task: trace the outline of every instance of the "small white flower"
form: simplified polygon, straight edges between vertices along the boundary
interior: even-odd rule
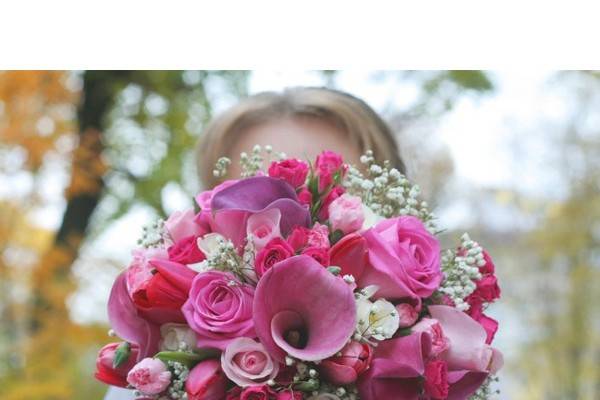
[[[368,286],[360,291],[356,299],[357,311],[357,333],[362,337],[367,338],[371,337],[377,340],[382,340],[391,338],[399,328],[400,321],[398,313],[393,304],[384,299],[379,299],[372,303],[369,299],[378,290],[377,286]]]

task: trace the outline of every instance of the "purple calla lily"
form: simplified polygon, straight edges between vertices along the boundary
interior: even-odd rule
[[[212,199],[211,208],[213,216],[212,227],[213,231],[219,233],[232,240],[236,246],[242,244],[246,234],[246,226],[248,218],[253,214],[270,209],[279,209],[281,213],[280,230],[283,235],[287,236],[295,226],[309,227],[310,223],[310,214],[308,208],[300,204],[295,191],[293,187],[283,180],[264,176],[260,176],[242,180],[216,193]]]

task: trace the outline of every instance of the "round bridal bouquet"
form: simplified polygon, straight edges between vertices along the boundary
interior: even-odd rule
[[[251,154],[241,154],[242,178],[228,181],[196,196],[197,209],[178,212],[146,228],[129,267],[117,277],[107,303],[112,335],[122,339],[99,350],[96,378],[110,385],[132,388],[138,399],[238,400],[377,400],[486,398],[491,394],[490,383],[503,362],[501,353],[491,346],[498,324],[483,311],[500,296],[492,260],[484,248],[464,234],[454,249],[441,249],[434,220],[425,202],[418,200],[419,189],[388,163],[376,164],[371,152],[363,155],[360,167],[348,166],[336,152],[324,151],[311,163],[282,156],[256,146]],[[221,157],[213,174],[223,178],[230,161]]]

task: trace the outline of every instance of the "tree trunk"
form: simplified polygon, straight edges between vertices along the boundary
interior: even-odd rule
[[[32,301],[29,327],[30,335],[25,362],[26,368],[25,379],[45,393],[38,398],[38,391],[33,389],[28,393],[27,398],[67,399],[72,397],[72,371],[60,367],[67,360],[77,356],[75,343],[82,332],[70,322],[66,301],[74,286],[71,276],[71,266],[77,258],[91,217],[99,202],[104,187],[103,178],[106,168],[102,156],[103,147],[102,134],[106,118],[113,101],[116,81],[128,73],[124,72],[96,71],[84,72],[82,98],[78,108],[79,138],[78,145],[73,154],[70,182],[65,193],[67,204],[60,227],[55,237],[54,245],[42,258],[32,277]]]

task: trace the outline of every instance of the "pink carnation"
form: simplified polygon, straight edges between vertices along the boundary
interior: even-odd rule
[[[168,387],[171,382],[171,372],[168,371],[166,365],[160,360],[152,358],[145,358],[133,367],[127,376],[127,382],[141,392],[147,395],[153,395],[161,393]]]
[[[448,370],[446,362],[442,361],[433,361],[426,364],[424,375],[425,379],[424,384],[425,393],[433,399],[446,399],[448,396],[449,387],[448,376]]]

